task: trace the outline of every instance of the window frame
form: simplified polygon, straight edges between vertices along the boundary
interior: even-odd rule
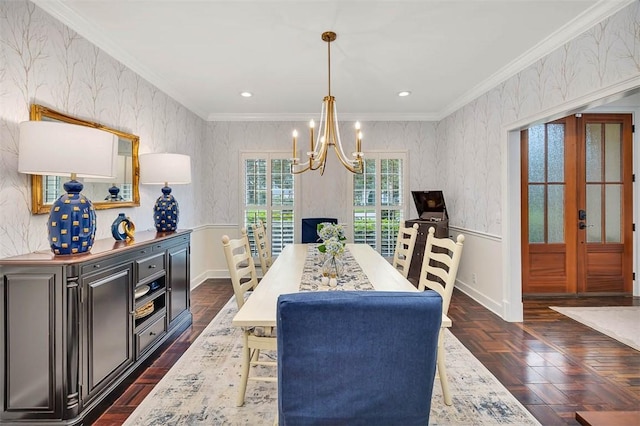
[[[346,223],[350,241],[355,241],[355,226],[353,218],[356,209],[365,208],[375,210],[376,224],[375,232],[376,238],[375,248],[380,254],[382,249],[382,232],[381,219],[383,210],[396,210],[400,211],[400,222],[407,220],[409,212],[410,176],[408,156],[408,151],[404,150],[400,151],[367,151],[364,159],[375,160],[375,175],[376,179],[375,192],[375,206],[355,206],[354,199],[354,177],[351,175],[347,185],[347,199],[350,209]],[[402,205],[398,206],[383,205],[381,201],[381,190],[380,186],[381,172],[381,164],[382,160],[391,160],[398,159],[402,161],[402,192],[400,197]],[[393,255],[385,257],[390,259]]]
[[[299,237],[296,222],[300,217],[299,209],[301,196],[299,179],[297,175],[293,175],[293,180],[294,202],[293,206],[273,206],[272,203],[272,160],[291,160],[291,153],[283,151],[241,151],[239,162],[240,178],[239,195],[240,193],[239,206],[239,229],[246,226],[254,259],[258,256],[255,247],[252,232],[248,223],[245,224],[247,206],[266,210],[266,219],[265,226],[268,238],[271,245],[270,249],[273,254],[272,216],[273,210],[293,210],[294,219],[293,222],[293,242],[297,241]],[[245,204],[246,200],[246,190],[247,184],[246,180],[245,163],[246,160],[265,160],[266,164],[266,177],[267,181],[266,202],[265,206]],[[277,254],[272,256],[276,258]]]

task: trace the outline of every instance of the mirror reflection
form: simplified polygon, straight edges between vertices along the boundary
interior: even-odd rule
[[[35,104],[31,106],[30,119],[41,121],[59,121],[92,127],[112,133],[118,136],[118,167],[116,179],[80,179],[84,184],[83,194],[89,198],[97,209],[103,209],[140,206],[140,201],[138,183],[139,173],[138,156],[139,136],[123,132],[95,123],[83,120],[55,111],[43,106]],[[49,213],[52,204],[64,191],[63,184],[70,179],[65,177],[32,175],[32,214],[40,214]]]

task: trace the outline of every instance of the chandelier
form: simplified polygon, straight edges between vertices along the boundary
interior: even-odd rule
[[[321,34],[322,40],[327,42],[328,52],[328,95],[323,99],[320,123],[316,141],[314,144],[314,135],[315,123],[312,119],[309,124],[310,134],[310,150],[306,153],[308,160],[302,163],[297,156],[297,142],[298,134],[297,130],[293,130],[293,155],[290,173],[299,174],[309,170],[319,170],[323,176],[326,163],[328,150],[332,145],[337,156],[343,166],[353,173],[363,173],[363,154],[361,149],[362,135],[359,122],[355,122],[355,150],[350,157],[346,155],[341,142],[334,96],[331,95],[331,78],[330,45],[337,37],[336,33],[328,31]]]

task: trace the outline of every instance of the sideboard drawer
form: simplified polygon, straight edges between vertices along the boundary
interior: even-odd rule
[[[146,349],[148,347],[158,339],[164,335],[166,330],[166,325],[165,316],[160,316],[156,321],[143,331],[137,334],[136,357],[139,357]]]
[[[164,271],[165,266],[165,257],[164,253],[158,255],[141,260],[136,261],[137,271],[137,278],[138,282],[142,281],[146,278],[155,275],[160,272]]]

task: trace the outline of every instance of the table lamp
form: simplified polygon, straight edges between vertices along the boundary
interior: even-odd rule
[[[132,164],[132,160],[130,156],[118,155],[117,160],[117,172],[115,180],[111,182],[112,186],[108,188],[109,195],[106,196],[104,200],[113,202],[118,201],[122,201],[123,197],[120,193],[123,184],[130,183],[132,174],[131,170]]]
[[[176,231],[179,217],[179,210],[178,203],[171,194],[171,188],[167,185],[172,184],[187,184],[191,182],[191,168],[190,157],[186,155],[171,153],[152,153],[148,154],[141,154],[139,158],[140,164],[140,184],[163,184],[162,193],[164,194],[158,198],[154,206],[154,221],[157,232],[171,232]]]
[[[29,174],[63,176],[70,176],[71,180],[63,185],[66,193],[61,195],[52,205],[48,221],[48,234],[50,246],[55,255],[66,255],[90,252],[94,242],[96,227],[96,216],[94,207],[90,200],[82,194],[83,184],[75,179],[79,177],[96,178],[114,178],[116,174],[117,136],[111,133],[91,127],[58,122],[40,121],[29,121],[20,123],[18,172]]]

